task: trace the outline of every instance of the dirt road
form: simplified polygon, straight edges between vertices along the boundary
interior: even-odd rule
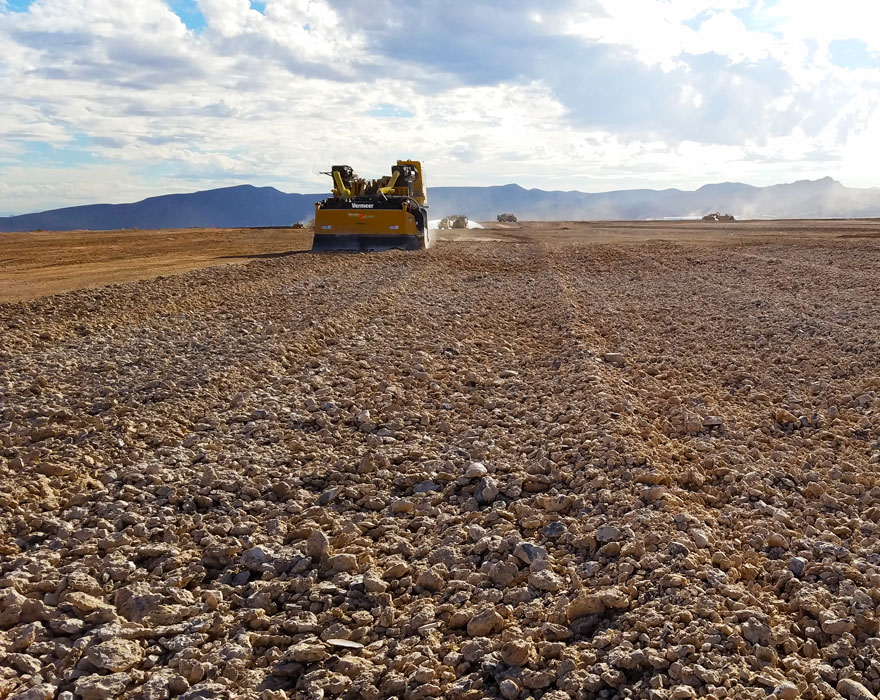
[[[0,533],[0,695],[32,687],[84,697],[453,698],[820,698],[879,692],[880,514],[880,250],[874,224],[800,224],[784,232],[766,227],[595,225],[588,241],[571,224],[496,230],[496,241],[443,241],[425,253],[286,256],[0,306]]]

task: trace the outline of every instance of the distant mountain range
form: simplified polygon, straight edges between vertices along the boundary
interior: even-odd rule
[[[740,183],[710,184],[693,191],[640,189],[595,193],[525,189],[515,184],[487,187],[436,187],[429,190],[430,217],[434,219],[457,213],[465,214],[474,220],[488,220],[503,212],[515,213],[522,220],[639,220],[673,218],[697,218],[712,212],[730,213],[739,218],[847,218],[880,217],[880,189],[849,188],[830,178],[763,187],[756,187]],[[242,185],[191,193],[152,197],[136,203],[87,205],[0,218],[0,232],[43,230],[95,230],[209,227],[284,226],[313,218],[315,203],[327,194],[288,194],[271,187]]]

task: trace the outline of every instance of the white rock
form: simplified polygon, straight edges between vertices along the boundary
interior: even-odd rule
[[[477,478],[482,477],[488,474],[488,470],[484,464],[480,462],[471,462],[466,465],[465,478]]]

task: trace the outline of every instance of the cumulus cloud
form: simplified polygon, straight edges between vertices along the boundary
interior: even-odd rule
[[[830,174],[852,185],[874,184],[869,154],[880,144],[880,59],[876,4],[865,0],[842,0],[833,7],[819,0],[563,0],[553,3],[448,0],[444,2],[371,0],[368,12],[359,0],[191,0],[204,22],[187,22],[164,0],[34,0],[23,12],[0,0],[0,90],[5,98],[0,117],[0,214],[95,201],[124,201],[131,196],[246,182],[294,191],[323,192],[329,182],[318,173],[334,162],[349,162],[366,175],[382,174],[397,157],[420,157],[427,165],[431,184],[519,184],[550,188],[596,190],[624,187],[694,187],[715,179],[738,179],[758,184]],[[840,41],[852,42],[845,62]]]

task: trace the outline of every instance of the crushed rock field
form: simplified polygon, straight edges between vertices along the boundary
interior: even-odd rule
[[[606,227],[587,238],[574,224],[479,230],[496,241],[442,240],[429,252],[334,255],[297,254],[0,305],[0,699],[33,700],[288,698],[509,700],[749,698],[870,700],[880,693],[880,247],[875,224],[852,231],[831,222],[817,228],[646,226],[637,233]]]

